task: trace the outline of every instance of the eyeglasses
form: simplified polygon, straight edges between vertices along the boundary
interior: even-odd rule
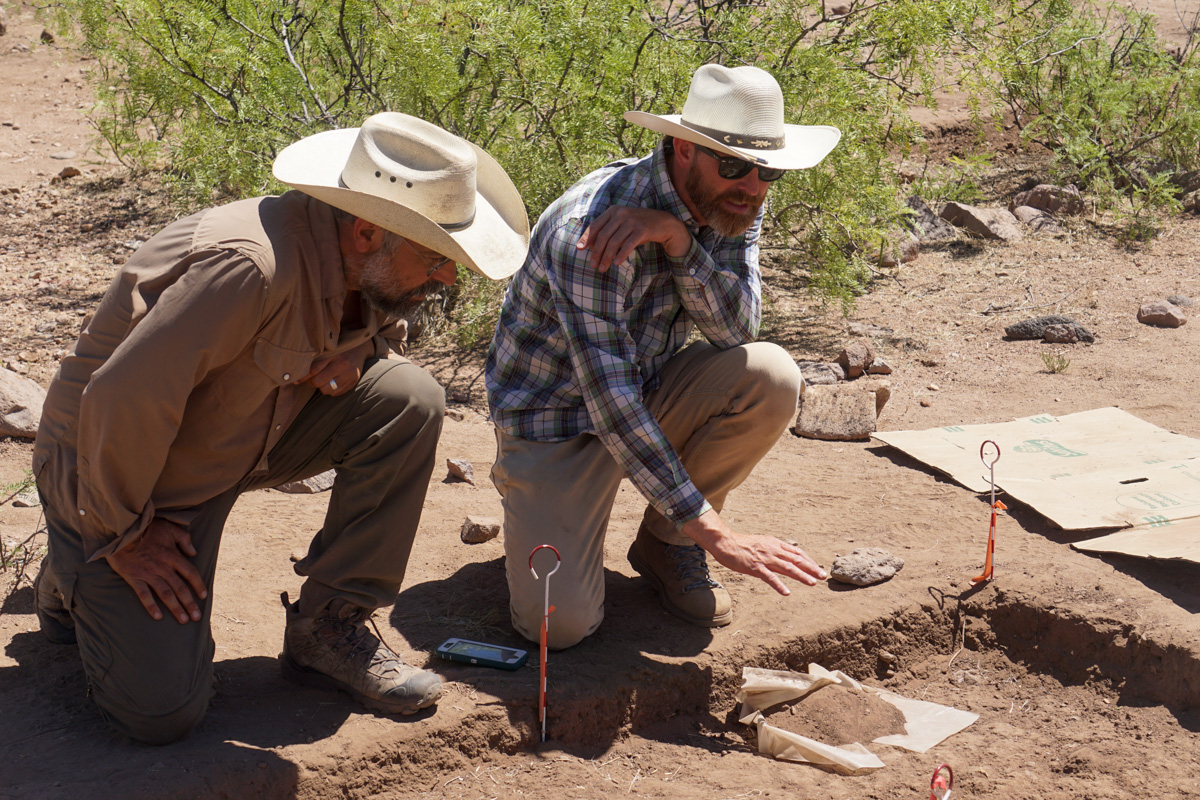
[[[404,243],[428,268],[426,277],[429,277],[447,265],[455,263],[453,259],[448,257],[444,257],[437,261],[432,263],[405,238],[401,237],[401,239]]]
[[[778,180],[785,174],[786,170],[757,165],[738,157],[722,155],[702,145],[694,144],[696,149],[705,153],[717,161],[717,172],[722,179],[737,180],[747,175],[753,168],[757,167],[759,179],[764,182],[772,182]]]

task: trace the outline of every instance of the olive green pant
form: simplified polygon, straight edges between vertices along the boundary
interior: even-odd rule
[[[514,437],[497,429],[497,456],[491,477],[503,499],[506,561],[513,627],[530,641],[539,641],[545,602],[544,574],[555,562],[547,550],[534,561],[541,579],[535,579],[528,565],[532,549],[544,543],[556,547],[563,563],[550,580],[550,605],[556,606],[548,625],[548,645],[556,650],[574,645],[597,629],[604,618],[604,542],[613,503],[624,473],[598,436],[586,434],[561,442],[537,442]],[[741,484],[794,418],[803,377],[793,359],[780,346],[758,342],[721,351],[706,342],[696,342],[670,359],[661,372],[661,383],[645,399],[694,484],[716,511],[720,511],[730,490]],[[673,523],[648,506],[641,524],[658,539],[671,544],[693,544]]]
[[[168,615],[158,622],[149,616],[131,588],[103,560],[84,562],[79,535],[73,530],[70,516],[46,507],[49,537],[48,568],[42,579],[61,592],[75,625],[79,650],[92,697],[114,728],[135,739],[160,745],[181,738],[203,717],[212,693],[214,643],[211,635],[212,589],[221,535],[229,513],[240,493],[309,477],[335,467],[336,476],[323,526],[312,541],[307,555],[294,569],[307,578],[300,593],[301,612],[311,616],[336,598],[370,609],[393,603],[401,586],[432,471],[444,413],[444,390],[423,370],[406,362],[378,360],[371,362],[354,390],[339,397],[314,395],[268,458],[268,473],[255,475],[198,508],[188,528],[197,553],[193,561],[209,589],[200,621],[181,625]]]

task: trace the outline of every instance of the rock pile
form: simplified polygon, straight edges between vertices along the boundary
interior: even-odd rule
[[[797,418],[792,429],[797,436],[827,440],[866,440],[876,429],[876,420],[890,397],[890,382],[877,378],[859,379],[866,375],[891,374],[891,367],[877,357],[870,343],[863,338],[847,344],[834,363],[800,362],[801,371],[805,378],[805,386],[800,396]]]

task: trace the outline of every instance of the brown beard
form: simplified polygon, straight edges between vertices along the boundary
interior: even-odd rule
[[[389,233],[385,238],[383,246],[374,253],[361,257],[358,265],[360,269],[359,288],[368,305],[386,316],[393,318],[404,318],[414,311],[426,297],[439,291],[444,284],[432,279],[416,288],[404,290],[398,288],[392,265],[393,256],[402,242],[398,235]]]
[[[754,224],[765,198],[750,194],[734,189],[721,193],[717,193],[703,182],[694,159],[689,168],[685,183],[685,188],[692,202],[711,228],[721,235],[731,237],[743,234]],[[721,206],[726,201],[751,204],[749,210],[743,214],[732,213]]]

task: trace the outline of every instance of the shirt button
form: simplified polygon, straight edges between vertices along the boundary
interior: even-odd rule
[[[690,268],[689,271],[689,275],[693,275],[694,276],[696,272],[696,269],[694,268]]]
[[[673,516],[675,510],[671,509],[667,509],[665,513],[667,517],[668,516]]]
[[[282,377],[283,381],[289,381],[291,377],[289,373],[284,373]]]
[[[86,511],[83,509],[79,509],[79,512],[80,516],[86,516]]]
[[[281,429],[281,425],[276,424],[278,425],[275,426],[275,430],[278,431]]]

